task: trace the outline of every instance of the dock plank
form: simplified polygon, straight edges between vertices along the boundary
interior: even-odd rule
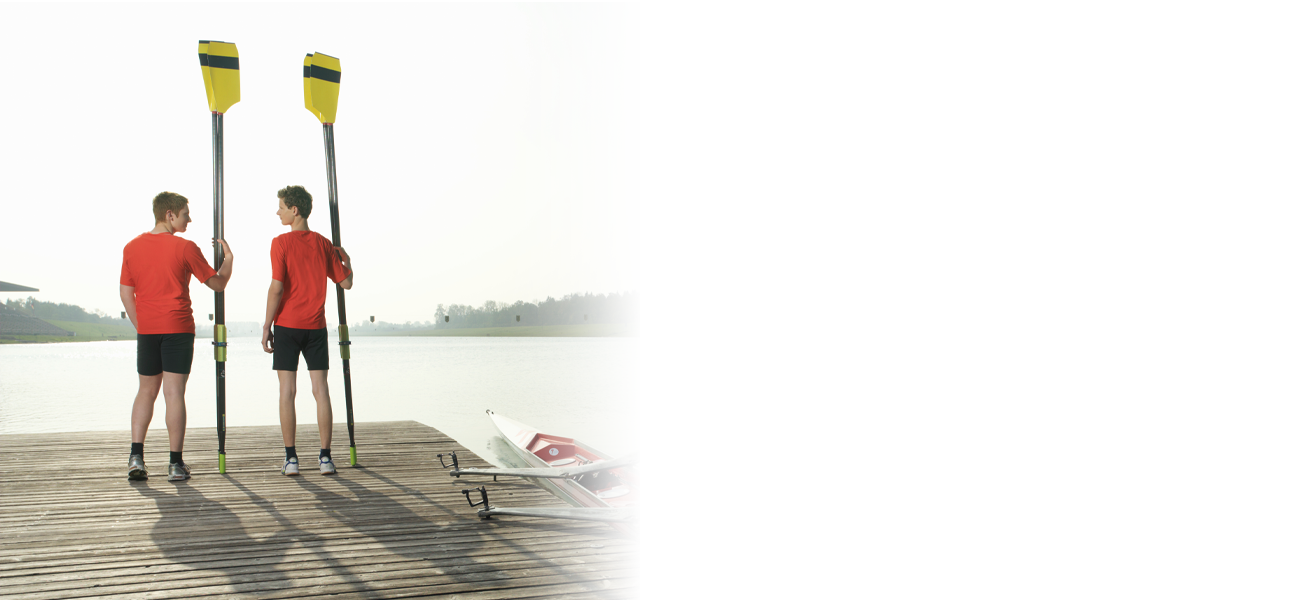
[[[360,467],[349,467],[344,446],[337,449],[339,474],[324,476],[307,468],[314,457],[302,451],[302,476],[281,476],[281,439],[278,427],[237,427],[227,431],[227,474],[217,473],[215,430],[190,429],[185,444],[185,459],[194,469],[191,481],[171,483],[165,480],[165,430],[150,430],[147,456],[153,478],[133,483],[124,478],[129,432],[98,432],[0,435],[0,599],[129,598],[300,598],[320,596],[351,599],[404,598],[441,595],[475,599],[638,598],[638,547],[635,537],[599,523],[507,517],[480,520],[460,491],[486,485],[493,504],[561,507],[564,503],[536,485],[522,480],[455,479],[439,466],[434,454],[456,451],[463,467],[491,466],[447,435],[417,422],[358,423]],[[300,425],[297,440],[317,440],[316,426]]]

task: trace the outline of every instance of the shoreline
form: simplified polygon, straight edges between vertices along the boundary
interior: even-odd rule
[[[476,328],[403,330],[396,330],[388,332],[358,333],[351,329],[351,339],[357,337],[638,337],[638,329],[634,324],[614,323],[612,324],[586,324]]]
[[[615,323],[611,324],[586,324],[445,329],[399,330],[384,332],[358,333],[351,329],[351,339],[359,337],[639,337],[638,328],[632,324]],[[0,344],[36,344],[102,341],[131,341],[136,338],[133,329],[116,326],[56,321],[49,321],[57,326],[76,331],[77,336],[25,335],[10,335],[0,336]],[[333,331],[328,331],[330,337],[337,334]],[[199,335],[198,339],[206,339]]]
[[[102,341],[132,341],[136,339],[136,333],[132,327],[112,324],[66,321],[44,319],[45,322],[65,330],[75,332],[76,336],[38,335],[26,335],[8,334],[0,335],[0,344],[60,343]]]

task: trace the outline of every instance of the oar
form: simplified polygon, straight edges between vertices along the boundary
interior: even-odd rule
[[[215,41],[200,41],[199,46],[199,55],[209,108],[212,114],[214,219],[214,237],[219,240],[224,238],[223,217],[223,113],[240,100],[239,60],[235,44]],[[227,333],[225,321],[224,292],[215,292],[215,325],[213,346],[215,345],[218,452],[219,473],[226,473],[225,445],[226,431],[225,406],[225,367],[227,356]],[[223,246],[217,243],[214,250],[216,271],[220,268],[224,259]]]
[[[333,246],[341,246],[333,125],[336,118],[341,72],[339,59],[320,53],[306,55],[304,62],[304,90],[305,106],[323,125]],[[350,366],[350,341],[347,325],[344,289],[337,283],[336,288],[339,323],[340,353],[342,358],[350,457],[351,466],[357,466]]]

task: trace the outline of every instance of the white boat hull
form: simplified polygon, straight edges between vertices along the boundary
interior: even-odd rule
[[[498,431],[514,452],[531,468],[551,468],[552,464],[532,452],[529,448],[537,436],[542,435],[537,429],[491,411],[487,411]],[[574,506],[598,508],[621,507],[630,503],[624,502],[608,503],[596,493],[586,488],[573,479],[540,479],[542,483],[547,483],[558,491],[557,495]],[[606,458],[603,454],[580,442],[574,442],[578,448],[597,457]]]

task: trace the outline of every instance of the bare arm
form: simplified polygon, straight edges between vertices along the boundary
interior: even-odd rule
[[[135,288],[132,286],[120,285],[120,296],[127,315],[133,326],[137,332],[138,328],[136,309],[136,304],[134,294]]]
[[[224,254],[224,260],[216,274],[209,278],[204,282],[209,288],[217,292],[222,292],[226,287],[231,276],[233,261],[233,255],[227,243],[222,239],[216,241],[223,246]]]
[[[344,289],[348,290],[352,288],[353,278],[353,272],[351,259],[345,250],[340,247],[335,247],[335,248],[348,272],[349,272],[349,276],[338,284]]]
[[[262,347],[266,353],[273,353],[273,343],[272,324],[283,296],[283,283],[273,279],[268,291],[266,306],[266,314],[262,334]]]

